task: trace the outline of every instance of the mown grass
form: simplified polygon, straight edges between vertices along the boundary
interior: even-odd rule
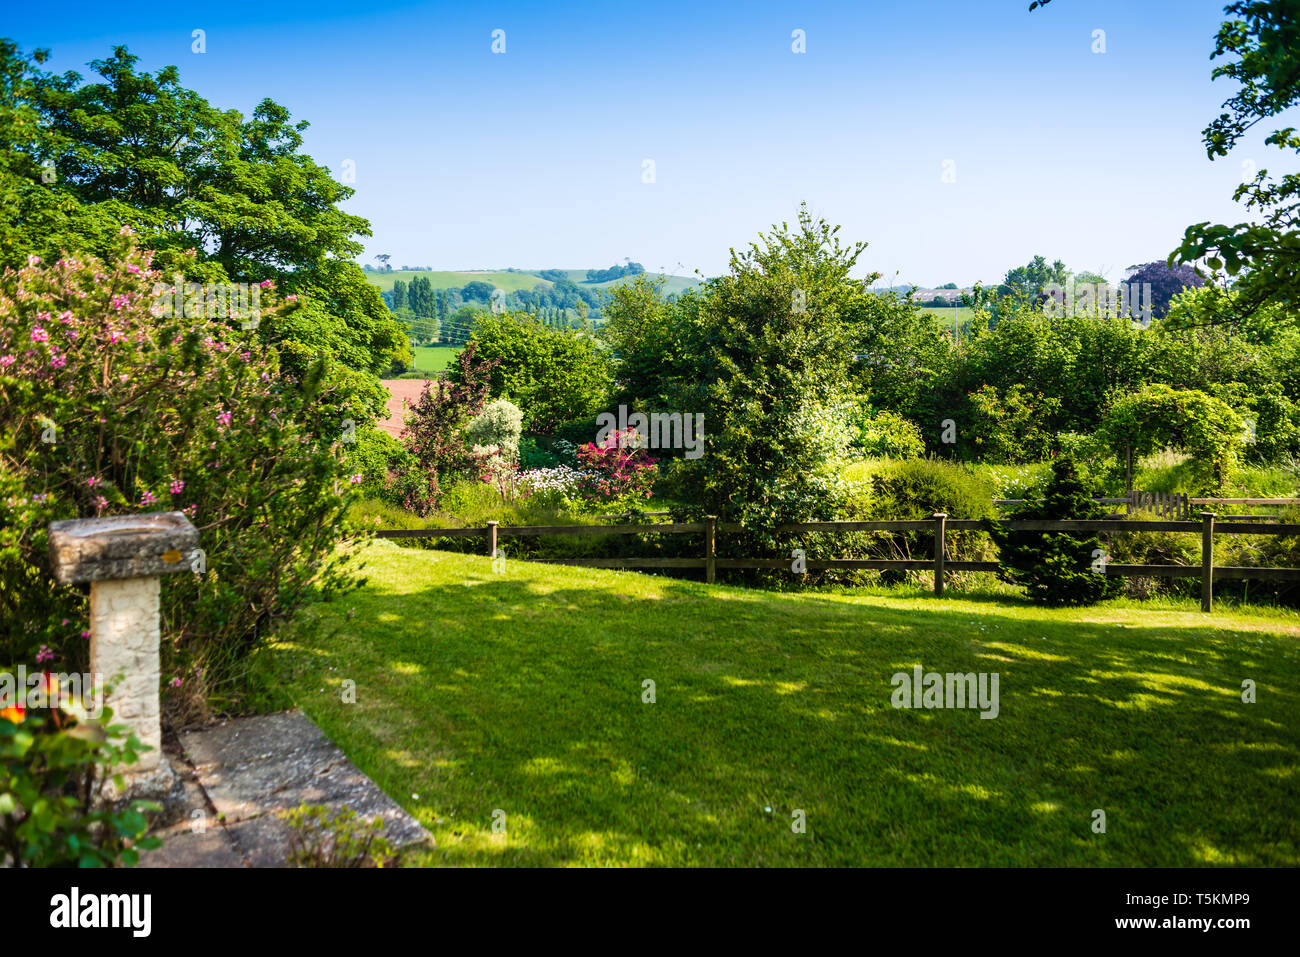
[[[1084,610],[1047,610],[988,594],[938,600],[915,589],[778,594],[641,575],[510,561],[495,571],[487,558],[403,549],[383,541],[365,546],[369,583],[353,595],[319,607],[263,655],[263,666],[353,760],[433,832],[437,844],[418,863],[440,865],[1300,865],[1300,727],[1300,617],[1290,612],[1243,609],[1204,617],[1188,602],[1113,603]],[[905,710],[892,708],[890,678],[915,666],[939,672],[999,672],[1001,713],[991,721],[970,710]],[[1245,678],[1257,683],[1257,704],[1241,701]],[[1094,808],[1106,811],[1106,833],[1092,831]],[[796,810],[806,812],[807,833],[790,828]],[[356,703],[341,701],[347,679],[356,682]],[[646,680],[655,682],[655,703],[642,702]],[[492,830],[497,811],[504,813],[505,833]]]
[[[414,355],[413,364],[413,370],[427,372],[439,372],[451,366],[462,349],[457,346],[415,346],[412,351]]]

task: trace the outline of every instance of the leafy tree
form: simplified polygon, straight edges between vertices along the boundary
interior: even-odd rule
[[[1049,284],[1065,285],[1070,280],[1070,273],[1064,263],[1058,260],[1048,264],[1044,256],[1036,255],[1027,265],[1009,269],[999,291],[1005,295],[1013,295],[1032,300],[1038,299]]]
[[[1137,458],[1167,447],[1185,449],[1192,455],[1197,491],[1223,492],[1240,462],[1246,434],[1245,424],[1241,416],[1222,400],[1198,391],[1174,389],[1167,385],[1155,384],[1138,391],[1118,395],[1107,410],[1098,435],[1120,453],[1125,464],[1127,487],[1132,488],[1133,465]]]
[[[472,281],[464,286],[461,291],[461,296],[463,300],[468,301],[472,300],[487,303],[491,298],[494,288],[491,284],[483,281]]]
[[[156,250],[156,265],[167,275],[184,267],[189,282],[275,281],[284,292],[317,298],[317,305],[342,319],[337,336],[349,344],[346,362],[355,369],[386,369],[393,360],[411,359],[406,336],[353,258],[363,250],[355,237],[369,235],[369,223],[338,208],[353,192],[301,151],[306,122],[293,123],[288,110],[267,98],[247,118],[235,110],[220,110],[180,84],[176,67],[136,73],[137,58],[119,45],[108,58],[90,63],[101,80],[89,83],[72,71],[56,77],[39,68],[49,54],[40,50],[25,58],[12,41],[0,41],[0,199],[20,212],[0,225],[0,262],[17,267],[33,254],[52,261],[65,251],[110,254],[119,224],[133,226],[143,246]]]
[[[673,309],[662,297],[663,280],[640,275],[630,282],[618,285],[612,291],[606,310],[606,322],[599,334],[609,347],[614,366],[615,393],[611,403],[656,407],[664,404],[676,378],[687,373],[687,366],[674,338]]]
[[[611,383],[607,358],[596,341],[567,329],[547,327],[524,314],[480,315],[476,320],[470,336],[480,355],[496,362],[491,377],[491,395],[495,398],[508,398],[523,409],[525,430],[547,435],[562,423],[592,415],[604,407]],[[449,375],[454,381],[460,374],[454,370]]]
[[[407,302],[407,288],[406,283],[400,280],[396,280],[393,285],[391,299],[391,308],[395,311],[406,308]]]
[[[683,414],[705,414],[704,456],[678,469],[678,496],[693,513],[708,513],[763,529],[784,522],[831,516],[837,507],[836,472],[844,449],[829,447],[822,430],[825,411],[838,406],[847,398],[848,332],[846,318],[863,307],[863,285],[849,276],[866,244],[842,245],[834,228],[801,207],[795,230],[782,222],[742,252],[731,251],[728,273],[705,283],[702,293],[681,299],[676,310],[683,375],[673,384],[668,407]]]
[[[1269,303],[1285,305],[1293,313],[1300,301],[1300,174],[1288,173],[1275,180],[1261,167],[1254,179],[1238,186],[1233,197],[1255,212],[1254,221],[1229,225],[1200,222],[1186,228],[1182,244],[1170,255],[1170,263],[1194,264],[1203,260],[1211,270],[1223,269],[1236,280],[1241,311],[1220,321],[1236,321]],[[1228,58],[1210,71],[1213,79],[1226,78],[1237,82],[1236,90],[1223,105],[1225,110],[1203,130],[1203,142],[1210,160],[1227,156],[1248,132],[1264,120],[1276,117],[1300,102],[1300,13],[1296,0],[1237,0],[1224,8],[1228,18],[1220,25],[1211,59]],[[1300,137],[1292,126],[1273,130],[1264,143],[1300,154]],[[1045,6],[1052,0],[1034,0],[1028,9]]]
[[[1236,80],[1239,89],[1224,104],[1226,110],[1205,129],[1202,137],[1210,159],[1226,156],[1253,126],[1300,103],[1300,20],[1296,0],[1246,0],[1229,4],[1224,11],[1232,18],[1221,24],[1212,58],[1231,57],[1212,70],[1212,77]],[[1251,310],[1269,301],[1288,304],[1294,311],[1300,297],[1300,174],[1290,172],[1274,182],[1266,169],[1260,169],[1254,179],[1237,187],[1234,198],[1256,212],[1256,222],[1229,226],[1200,223],[1189,227],[1175,256],[1185,264],[1204,258],[1211,269],[1226,268],[1229,275],[1237,276],[1244,303]],[[1291,126],[1275,130],[1265,139],[1266,144],[1300,154],[1300,138]]]
[[[979,447],[981,460],[997,464],[1019,464],[1045,460],[1051,453],[1054,435],[1043,426],[1054,419],[1060,404],[1058,399],[1040,394],[1031,394],[1018,382],[1002,392],[986,384],[970,396],[974,413],[972,427],[974,443]]]
[[[954,447],[942,443],[940,422],[949,418],[958,418],[967,401],[960,358],[952,336],[941,330],[937,319],[909,298],[893,292],[867,295],[852,301],[844,311],[850,354],[855,357],[849,373],[854,389],[875,408],[889,410],[920,424],[930,450],[950,453]]]
[[[1085,605],[1118,595],[1123,581],[1098,572],[1098,561],[1105,554],[1099,537],[1063,532],[1014,531],[995,521],[991,526],[991,535],[999,549],[999,576],[1010,583],[1023,585],[1031,601],[1049,605]],[[1016,519],[1059,520],[1091,520],[1101,518],[1104,510],[1090,497],[1090,492],[1080,480],[1072,460],[1063,456],[1053,461],[1051,476],[1042,499],[1029,502],[1015,510],[1010,517]]]

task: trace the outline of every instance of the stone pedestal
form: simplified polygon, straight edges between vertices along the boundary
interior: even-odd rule
[[[113,710],[113,722],[129,725],[142,743],[153,749],[141,753],[138,762],[130,768],[132,773],[150,771],[158,766],[161,749],[161,733],[159,697],[160,675],[159,577],[92,582],[90,588],[90,666],[92,674],[112,687],[106,702]]]
[[[198,545],[198,532],[182,512],[170,512],[53,522],[49,529],[51,568],[59,583],[90,583],[91,677],[101,689],[107,687],[106,702],[113,711],[113,723],[126,724],[149,749],[140,753],[139,762],[121,769],[127,782],[124,792],[111,795],[111,800],[145,797],[155,800],[177,789],[178,781],[162,754],[160,716],[160,642],[159,609],[160,575],[190,570],[189,555]]]

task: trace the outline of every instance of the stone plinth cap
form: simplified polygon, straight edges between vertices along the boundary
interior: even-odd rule
[[[50,561],[55,580],[65,584],[117,579],[152,577],[190,569],[189,554],[199,543],[198,531],[181,511],[172,511],[52,522],[49,526]]]

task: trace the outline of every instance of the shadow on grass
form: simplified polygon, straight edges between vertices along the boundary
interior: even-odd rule
[[[897,608],[828,594],[776,595],[631,575],[598,575],[580,582],[542,566],[515,563],[501,576],[484,559],[444,556],[443,572],[460,580],[419,585],[400,573],[320,612],[319,626],[277,653],[305,709],[360,766],[436,834],[436,864],[949,865],[1294,865],[1300,862],[1295,809],[1300,768],[1300,656],[1295,638],[1219,627],[1087,623],[1010,606]],[[919,665],[927,671],[999,673],[1000,714],[990,721],[974,710],[902,710],[891,706],[891,676]],[[357,682],[357,704],[342,704],[338,686],[347,677]],[[1242,681],[1256,682],[1257,704],[1242,703]],[[1106,833],[1093,831],[1097,809],[1106,812]],[[802,811],[807,832],[792,830]]]

